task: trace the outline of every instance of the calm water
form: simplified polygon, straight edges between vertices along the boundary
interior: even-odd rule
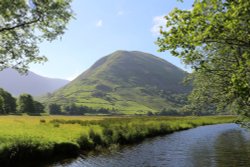
[[[155,167],[206,167],[250,167],[250,131],[242,128],[235,124],[223,124],[221,125],[213,125],[201,127],[179,132],[176,132],[172,134],[147,140],[138,145],[130,146],[111,152],[94,155],[82,156],[77,159],[67,163],[54,165],[54,167],[96,167]]]

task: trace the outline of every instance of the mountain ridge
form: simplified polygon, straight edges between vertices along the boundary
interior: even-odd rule
[[[51,93],[56,90],[66,85],[70,81],[62,79],[52,78],[41,76],[33,72],[29,71],[28,70],[27,74],[22,75],[13,69],[6,69],[0,72],[0,79],[1,77],[0,83],[0,87],[11,93],[12,95],[17,96],[23,93],[27,93],[32,95],[35,96],[39,96],[44,95],[47,93]]]

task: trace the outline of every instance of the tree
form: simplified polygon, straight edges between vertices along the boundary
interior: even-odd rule
[[[35,109],[34,112],[37,113],[43,113],[44,112],[44,108],[45,108],[43,104],[37,101],[33,101],[34,109]]]
[[[28,94],[21,94],[18,99],[17,104],[18,102],[18,111],[21,113],[35,113],[36,109],[35,111],[34,101],[32,96]]]
[[[167,108],[169,109],[163,108],[158,114],[158,115],[165,116],[177,116],[181,114],[179,113],[178,112],[176,109],[172,108]]]
[[[16,99],[14,97],[13,98],[11,94],[1,88],[0,89],[0,114],[4,114],[15,113],[16,111]]]
[[[63,107],[64,112],[70,115],[82,115],[82,112],[80,111],[80,107],[78,107],[75,103],[72,103],[68,104],[64,106]]]
[[[52,115],[58,115],[62,114],[61,107],[60,105],[53,103],[51,104],[49,104],[48,107],[49,113]]]
[[[192,75],[194,90],[189,98],[194,106],[211,107],[216,107],[219,111],[231,109],[246,115],[249,111],[250,107],[250,37],[250,26],[249,22],[250,18],[250,3],[246,1],[218,0],[195,0],[192,10],[183,10],[175,9],[166,17],[166,30],[161,30],[161,36],[156,42],[162,51],[170,50],[173,55],[181,58],[185,64],[189,65],[195,70]]]
[[[46,57],[39,55],[38,43],[44,40],[51,41],[55,39],[59,36],[63,34],[67,24],[72,17],[72,11],[70,6],[71,0],[17,0],[13,1],[7,0],[1,0],[0,3],[0,71],[6,68],[10,67],[18,70],[21,72],[25,72],[28,68],[29,63],[37,63],[41,62],[46,61]]]
[[[147,114],[147,116],[153,116],[154,114],[150,111],[148,111]]]
[[[0,96],[0,114],[4,114],[4,107],[3,109],[4,104],[4,100],[2,96]]]

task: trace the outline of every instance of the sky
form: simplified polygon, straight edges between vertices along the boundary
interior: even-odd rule
[[[179,67],[187,71],[188,69],[178,58],[171,56],[171,54],[167,52],[162,53],[158,52],[158,46],[154,43],[159,35],[159,26],[164,25],[164,19],[163,17],[176,7],[180,9],[191,9],[193,0],[186,0],[182,3],[175,0],[91,0],[73,0],[72,4],[72,8],[75,14],[75,18],[68,23],[66,32],[61,38],[52,42],[44,42],[39,44],[40,50],[40,54],[47,57],[48,61],[42,64],[33,64],[30,66],[30,70],[40,75],[53,78],[59,78],[72,80],[86,70],[99,59],[118,50],[141,51],[149,53],[162,58]]]

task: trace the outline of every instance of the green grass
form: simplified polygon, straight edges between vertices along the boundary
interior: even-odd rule
[[[80,151],[87,151],[103,147],[108,147],[116,145],[121,145],[131,143],[139,142],[146,138],[170,133],[181,130],[192,128],[203,125],[233,122],[236,118],[232,116],[221,116],[199,117],[118,117],[92,116],[77,117],[55,116],[38,117],[26,116],[2,116],[0,119],[0,164],[4,166],[4,165],[32,160],[35,161],[41,161],[57,157],[64,157],[77,156]]]

